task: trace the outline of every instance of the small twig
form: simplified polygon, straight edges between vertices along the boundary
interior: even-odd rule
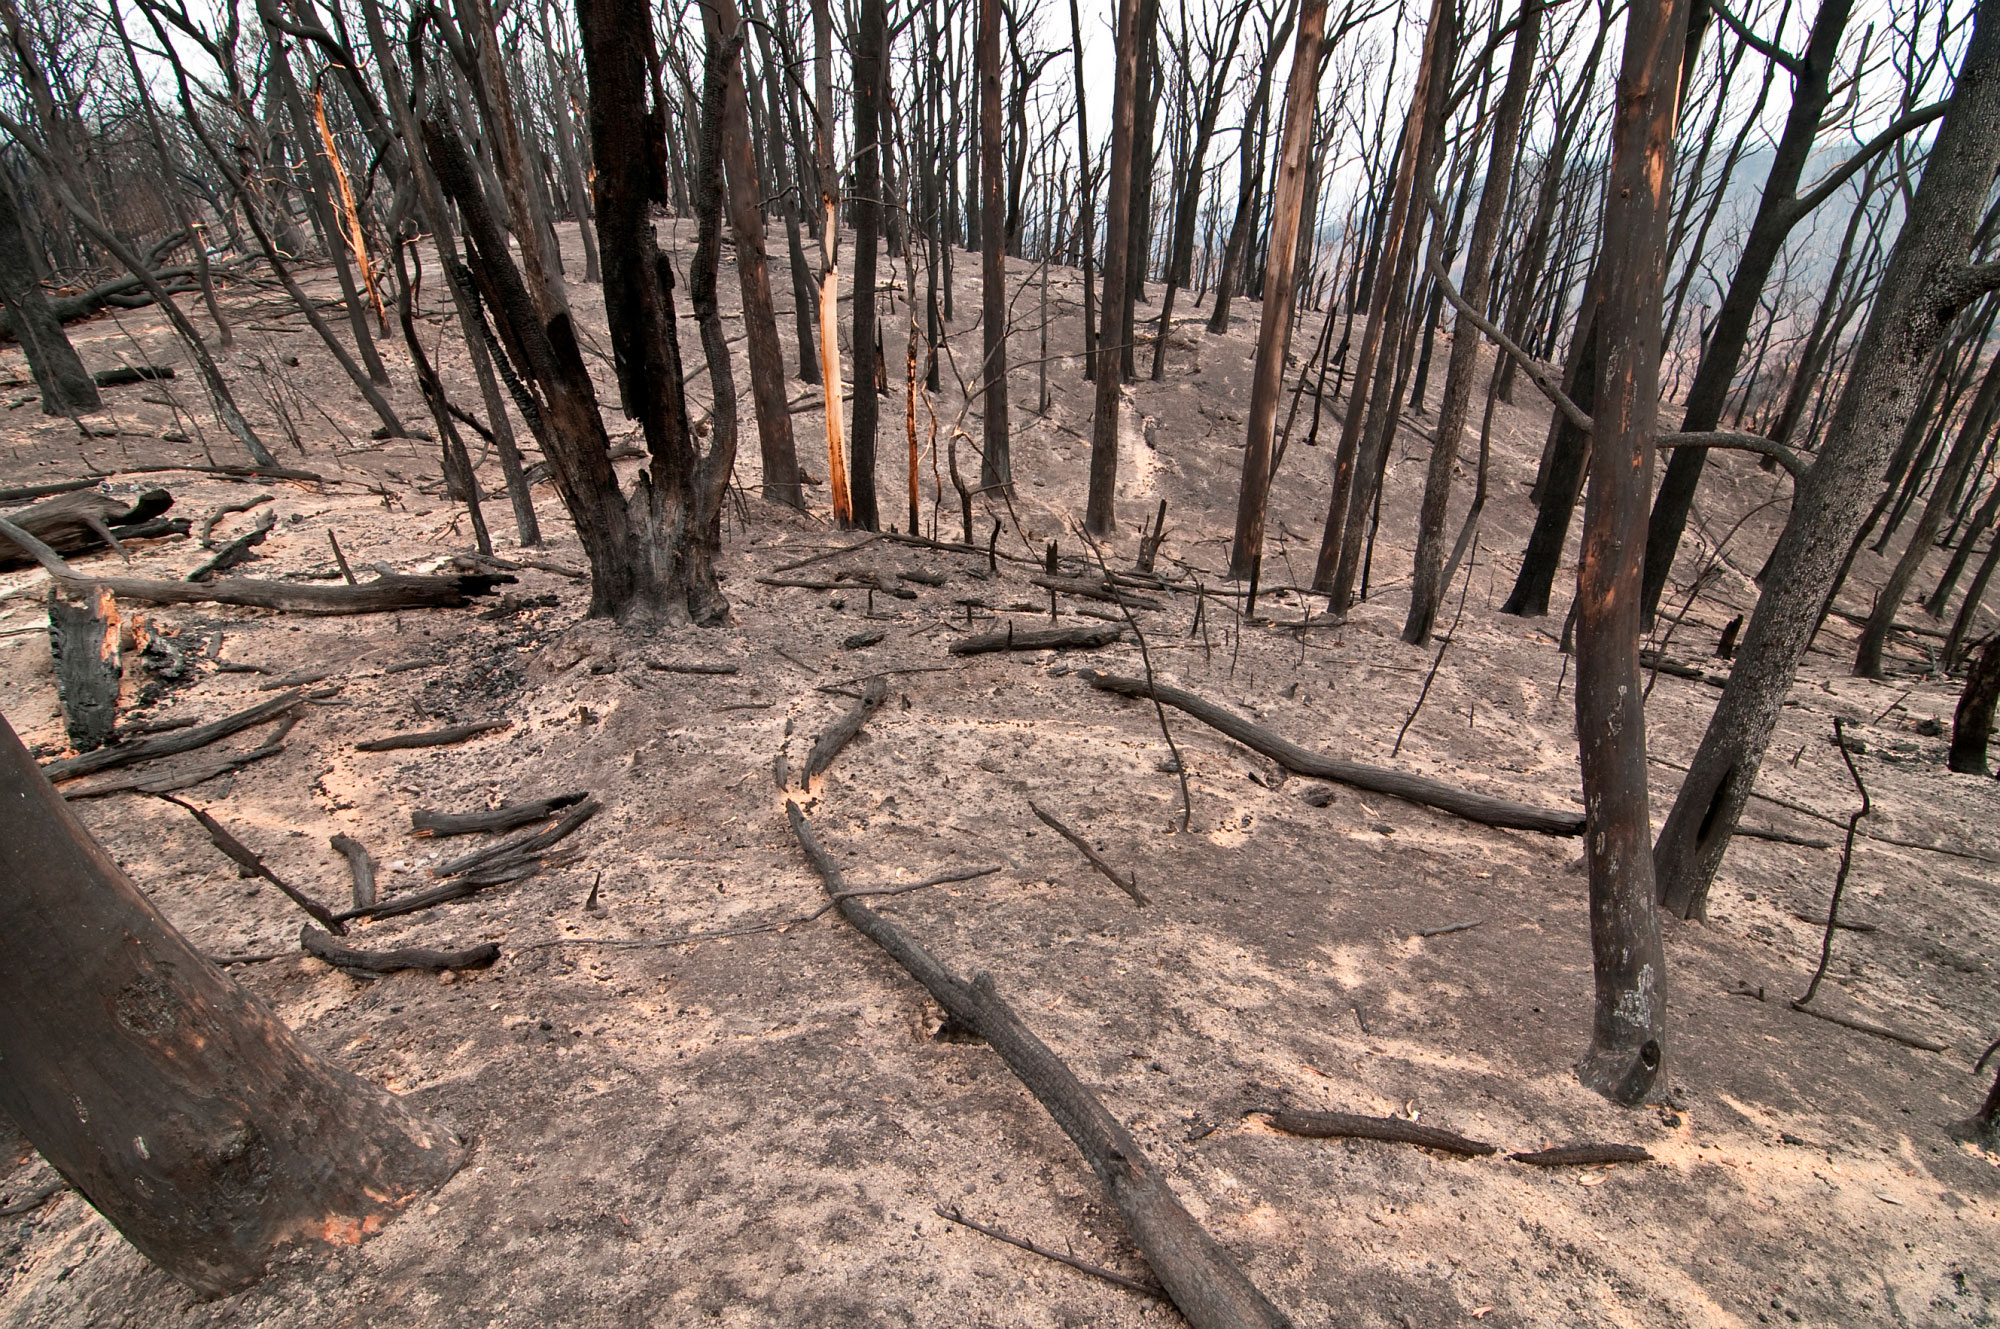
[[[1062,1264],[1114,1285],[1155,1299],[1166,1300],[1168,1295],[1157,1285],[1135,1279],[1052,1250],[965,1217],[959,1210],[936,1206],[933,1212],[948,1221],[961,1225],[1008,1244]]]
[[[1398,733],[1392,752],[1392,757],[1399,755],[1401,746],[1408,732],[1421,710],[1433,685],[1448,647],[1454,639],[1465,608],[1466,598],[1472,582],[1473,564],[1468,564],[1465,579],[1453,621],[1440,641],[1416,702]],[[1477,550],[1473,558],[1476,565]]]
[[[333,553],[340,570],[347,584],[354,585],[358,583],[339,544],[336,532],[329,527],[328,534]]]
[[[1129,879],[1121,878],[1109,862],[1083,838],[1065,824],[1030,800],[1028,805],[1038,818],[1060,834],[1081,852],[1093,866],[1115,885],[1132,897],[1138,905],[1145,906],[1150,902],[1136,884],[1136,873],[1129,874]]]
[[[1843,721],[1837,716],[1834,720],[1834,734],[1837,748],[1861,797],[1861,806],[1849,818],[1839,866],[1829,905],[1820,959],[1806,993],[1792,1004],[1802,1010],[1814,999],[1828,966],[1835,933],[1838,928],[1838,909],[1851,865],[1852,851],[1859,823],[1870,811],[1872,801],[1845,742]]]

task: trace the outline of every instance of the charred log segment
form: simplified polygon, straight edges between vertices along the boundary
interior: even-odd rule
[[[887,689],[884,679],[878,677],[870,680],[863,695],[851,710],[844,714],[819,737],[809,751],[803,776],[807,788],[811,780],[823,773],[842,749],[859,733],[870,717],[886,701]]]
[[[145,1256],[204,1296],[229,1293],[254,1281],[283,1252],[351,1244],[378,1229],[413,1198],[441,1184],[460,1163],[461,1147],[385,1093],[324,1061],[182,939],[74,817],[0,718],[0,800],[13,811],[0,844],[0,1099],[3,1109],[58,1171]]]
[[[488,941],[459,951],[442,951],[423,948],[403,948],[387,951],[367,951],[344,946],[326,933],[304,924],[299,932],[302,950],[346,972],[370,977],[410,969],[433,971],[486,968],[499,958],[499,945]]]
[[[295,689],[212,722],[50,762],[41,771],[53,783],[200,748],[251,726],[275,719],[302,705],[304,695]]]
[[[433,731],[406,733],[360,742],[354,745],[357,752],[377,752],[452,745],[495,731],[510,728],[512,721],[493,720],[449,727]]]
[[[1229,1255],[1186,1210],[1137,1143],[1058,1056],[1025,1025],[984,973],[961,980],[902,928],[851,896],[838,865],[819,842],[797,803],[788,803],[788,819],[804,854],[844,918],[922,984],[953,1019],[985,1040],[1060,1125],[1098,1176],[1127,1223],[1130,1234],[1175,1305],[1196,1329],[1288,1326],[1292,1322],[1257,1289]]]
[[[1420,776],[1331,757],[1309,751],[1191,693],[1161,682],[1148,687],[1146,680],[1080,671],[1079,676],[1096,689],[1134,698],[1152,697],[1191,715],[1296,774],[1334,781],[1431,807],[1486,825],[1563,836],[1582,835],[1584,819],[1581,813],[1566,813],[1464,790]]]
[[[574,792],[542,799],[505,805],[489,811],[455,814],[420,809],[412,813],[413,833],[418,836],[450,836],[486,832],[503,832],[543,819],[583,801],[589,795],[584,792]]]
[[[374,904],[377,897],[376,864],[366,848],[359,842],[345,835],[334,835],[328,843],[348,860],[353,881],[352,899],[355,909],[364,909]]]
[[[100,588],[74,595],[51,587],[48,603],[51,654],[68,737],[78,752],[90,752],[110,741],[115,727],[122,672],[119,621],[114,598]]]
[[[155,520],[173,506],[173,496],[165,489],[151,489],[130,502],[93,489],[62,493],[7,515],[7,519],[60,553],[66,554],[107,547],[122,551],[120,540],[186,532],[185,522],[172,526],[155,525]],[[0,540],[0,571],[31,566],[35,560],[29,553]]]
[[[1510,1154],[1509,1159],[1529,1165],[1542,1167],[1577,1166],[1646,1162],[1653,1158],[1648,1151],[1640,1147],[1614,1144],[1585,1143],[1551,1148],[1542,1151]]]
[[[996,652],[1077,649],[1098,649],[1118,641],[1123,634],[1123,627],[1110,625],[1015,631],[1010,623],[1008,629],[963,637],[953,642],[949,648],[951,654],[960,656]]]
[[[317,586],[250,578],[229,578],[203,583],[181,582],[132,578],[90,579],[120,598],[154,604],[216,603],[254,607],[319,616],[341,616],[426,608],[462,608],[476,597],[492,594],[497,585],[515,583],[516,577],[470,573],[420,577],[383,572],[373,580],[353,586],[337,585]]]
[[[1245,1110],[1245,1115],[1257,1114],[1266,1116],[1273,1128],[1284,1133],[1309,1138],[1356,1138],[1405,1143],[1466,1156],[1482,1157],[1498,1153],[1498,1146],[1474,1140],[1444,1129],[1394,1117],[1374,1117],[1333,1112],[1304,1111],[1265,1107],[1252,1107]]]

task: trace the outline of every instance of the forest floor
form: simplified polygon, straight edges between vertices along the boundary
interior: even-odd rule
[[[1887,682],[1851,678],[1852,625],[1832,619],[1801,675],[1758,788],[1823,817],[1753,800],[1748,822],[1835,844],[1858,799],[1830,734],[1838,716],[1860,737],[1872,815],[1858,841],[1844,912],[1877,930],[1839,933],[1822,1005],[1949,1043],[1930,1054],[1791,1011],[1815,964],[1838,850],[1737,838],[1703,925],[1668,921],[1670,1103],[1624,1111],[1576,1083],[1592,1008],[1586,886],[1576,841],[1481,826],[1397,800],[1296,778],[1177,711],[1168,713],[1192,794],[1190,829],[1154,708],[1090,690],[1077,670],[1143,671],[1136,642],[1080,654],[949,656],[965,626],[1048,626],[1048,594],[1028,581],[1049,539],[1078,556],[1091,400],[1074,357],[1049,364],[1049,413],[1037,414],[1038,368],[1012,376],[1016,497],[998,563],[832,530],[821,485],[806,516],[762,502],[746,379],[739,483],[726,531],[727,626],[638,632],[584,619],[584,584],[532,568],[478,607],[328,620],[206,605],[143,611],[197,662],[178,684],[127,672],[128,719],[227,714],[299,671],[330,676],[279,755],[186,792],[291,882],[336,905],[349,891],[334,833],[368,845],[397,893],[468,842],[412,838],[410,816],[588,789],[604,802],[567,865],[441,908],[353,928],[360,947],[501,945],[492,969],[359,980],[298,954],[229,970],[314,1047],[452,1123],[472,1145],[465,1168],[365,1245],[283,1265],[242,1295],[203,1303],[145,1262],[74,1193],[0,1228],[0,1322],[26,1326],[1135,1325],[1173,1322],[1170,1309],[944,1220],[942,1208],[1131,1274],[1144,1273],[1115,1210],[1054,1122],[987,1047],[938,1039],[940,1011],[882,952],[829,912],[787,825],[773,758],[802,756],[867,675],[886,674],[891,700],[813,788],[806,811],[855,886],[888,886],[986,864],[998,873],[876,902],[962,975],[982,971],[1132,1132],[1193,1213],[1301,1325],[1992,1325],[2000,1315],[2000,1162],[1950,1133],[1985,1091],[1969,1064],[1999,1029],[2000,784],[1944,768],[1956,683],[1929,676],[1923,637],[1899,636]],[[1138,615],[1158,674],[1308,746],[1563,810],[1580,805],[1569,664],[1558,648],[1574,563],[1542,620],[1499,614],[1524,544],[1547,409],[1523,386],[1495,415],[1490,501],[1472,565],[1445,602],[1451,643],[1421,711],[1393,753],[1435,654],[1400,642],[1416,510],[1445,353],[1440,339],[1430,414],[1411,414],[1393,451],[1368,597],[1343,625],[1298,628],[1328,494],[1334,421],[1306,448],[1308,398],[1276,484],[1259,622],[1185,595]],[[87,365],[181,364],[177,380],[111,389],[88,438],[14,387],[0,412],[0,485],[114,471],[112,493],[168,485],[183,516],[268,491],[280,519],[246,574],[327,581],[334,530],[352,562],[429,572],[472,545],[430,443],[366,440],[373,420],[282,294],[239,282],[228,291],[240,341],[224,358],[253,423],[313,484],[122,471],[203,460],[196,418],[220,462],[238,461],[158,313],[139,309],[71,328]],[[1206,300],[1174,327],[1164,381],[1130,389],[1112,564],[1130,566],[1141,520],[1170,502],[1161,567],[1224,582],[1258,306],[1210,337]],[[303,918],[274,888],[241,877],[180,808],[125,792],[74,804],[89,827],[194,945],[219,958],[290,950]],[[1790,481],[1735,454],[1713,458],[1668,602],[1681,617],[1663,651],[1720,678],[1712,651],[1776,534]],[[1245,1108],[1267,1104],[1413,1116],[1520,1151],[1585,1140],[1643,1145],[1652,1163],[1567,1170],[1277,1134]],[[0,574],[0,712],[45,755],[63,744],[35,569]],[[1647,709],[1657,823],[1719,694],[1711,681],[1660,674]],[[881,436],[882,518],[905,525],[901,262],[885,318],[890,383]],[[768,586],[755,579],[820,554],[796,579],[923,571],[915,598]],[[365,754],[358,739],[496,718],[512,727],[451,748]],[[1142,908],[1034,818],[1033,798],[1137,876]],[[1079,345],[1077,273],[1053,272],[1051,353]],[[1017,262],[1015,360],[1037,359],[1039,281]],[[536,490],[548,562],[583,564],[553,488]],[[958,257],[957,368],[974,363],[977,264]],[[133,546],[134,572],[178,578],[202,555],[176,540]],[[935,490],[922,414],[925,533],[958,539],[955,495]],[[441,314],[428,320],[456,400],[477,407],[465,360]],[[31,1191],[48,1169],[10,1137],[0,1197]],[[570,287],[587,348],[606,346],[600,290]],[[400,344],[383,343],[406,420],[425,418]],[[793,416],[808,472],[825,477],[819,410]],[[1860,610],[1885,564],[1866,554],[1844,604]],[[501,557],[516,556],[503,495],[485,505]],[[592,358],[615,437],[629,435],[600,355]],[[652,662],[735,665],[727,676],[657,671]],[[782,921],[783,926],[693,943],[676,937]],[[1745,514],[1698,596],[1686,588]],[[938,447],[960,401],[947,368]],[[1306,315],[1294,359],[1309,354],[1320,316]],[[662,227],[683,262],[692,227]]]

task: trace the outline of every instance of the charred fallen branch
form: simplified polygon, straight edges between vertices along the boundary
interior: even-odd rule
[[[96,489],[77,489],[48,498],[6,515],[8,520],[59,553],[68,554],[108,547],[123,553],[122,540],[187,533],[185,521],[163,522],[159,519],[175,502],[171,494],[163,489],[148,490],[132,501],[115,498]],[[36,560],[32,550],[14,548],[0,540],[0,571],[30,566]]]
[[[265,541],[275,523],[275,510],[267,510],[261,513],[251,529],[218,547],[209,559],[187,575],[185,580],[191,583],[206,583],[212,581],[215,575],[250,559],[254,549]]]
[[[1162,682],[1149,689],[1144,680],[1080,670],[1079,676],[1098,690],[1136,698],[1151,697],[1191,715],[1296,774],[1334,781],[1438,809],[1484,825],[1562,836],[1582,835],[1585,820],[1583,814],[1563,812],[1464,790],[1425,777],[1331,757],[1309,751],[1205,699]]]
[[[386,951],[361,950],[342,945],[329,934],[305,925],[301,927],[300,940],[302,950],[346,972],[370,977],[409,969],[433,971],[487,968],[499,958],[499,948],[496,943],[486,942],[458,951],[447,952],[422,948],[403,948]]]
[[[1118,604],[1130,608],[1157,611],[1164,610],[1165,606],[1161,601],[1130,594],[1116,587],[1112,578],[1069,578],[1043,574],[1033,576],[1029,579],[1033,584],[1058,593],[1102,602]]]
[[[848,895],[839,866],[820,844],[796,803],[788,803],[788,818],[802,850],[845,919],[919,981],[958,1023],[985,1040],[1043,1105],[1080,1150],[1124,1218],[1132,1238],[1174,1304],[1196,1329],[1286,1326],[1291,1322],[1249,1280],[1230,1255],[1192,1218],[1134,1140],[1052,1050],[1024,1025],[984,973],[960,980],[902,928]]]
[[[1642,1147],[1613,1144],[1585,1143],[1552,1148],[1534,1152],[1518,1152],[1507,1155],[1511,1160],[1538,1167],[1579,1166],[1647,1162],[1652,1160],[1650,1153]]]
[[[842,749],[859,733],[870,717],[886,701],[887,687],[883,679],[878,677],[870,680],[864,693],[852,709],[843,715],[816,740],[808,754],[803,775],[803,788],[809,788],[811,780],[823,773]]]
[[[449,727],[439,730],[398,734],[356,743],[355,750],[362,752],[377,752],[452,745],[492,732],[511,727],[511,720],[494,720]]]
[[[336,934],[344,934],[344,929],[334,915],[323,906],[276,875],[257,854],[239,841],[210,814],[194,805],[167,793],[157,796],[182,808],[196,818],[214,846],[242,868],[247,875],[263,879],[271,883],[321,925]]]
[[[1394,1117],[1375,1117],[1334,1112],[1303,1111],[1258,1106],[1245,1109],[1245,1115],[1265,1115],[1273,1128],[1284,1133],[1309,1138],[1355,1138],[1410,1144],[1465,1156],[1482,1157],[1498,1153],[1498,1146],[1474,1140],[1444,1129]]]
[[[190,788],[283,752],[283,740],[297,720],[297,713],[287,713],[280,721],[278,729],[259,747],[242,752],[217,755],[191,762],[169,771],[149,770],[127,772],[80,784],[73,784],[59,791],[66,800],[73,802],[129,791],[150,794],[174,792]]]
[[[44,775],[53,783],[197,749],[254,725],[280,717],[303,703],[303,692],[293,691],[270,698],[246,709],[208,723],[50,762],[41,767]]]
[[[1016,631],[1011,622],[1006,629],[960,638],[949,646],[950,653],[961,656],[1004,651],[1029,651],[1102,648],[1118,641],[1124,633],[1121,626],[1104,625]]]
[[[376,864],[364,845],[343,834],[330,837],[329,845],[347,859],[352,877],[352,899],[355,909],[363,909],[375,904],[377,897]]]
[[[419,837],[444,837],[477,833],[508,831],[545,818],[581,802],[589,795],[584,792],[574,792],[541,799],[516,803],[485,811],[454,814],[420,809],[412,812],[413,834]]]

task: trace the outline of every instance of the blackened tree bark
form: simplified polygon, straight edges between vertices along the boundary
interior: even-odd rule
[[[1281,15],[1274,18],[1267,29],[1265,47],[1255,89],[1245,109],[1238,148],[1239,178],[1237,205],[1216,278],[1214,302],[1207,328],[1213,336],[1227,332],[1230,309],[1253,229],[1264,162],[1264,128],[1274,73],[1296,15],[1291,6],[1283,6]]]
[[[1558,411],[1551,420],[1553,439],[1541,478],[1541,499],[1516,581],[1501,612],[1536,618],[1547,613],[1555,577],[1566,542],[1590,444],[1590,434]],[[1564,377],[1564,393],[1585,412],[1595,412],[1600,374],[1597,277],[1595,272],[1585,288]]]
[[[354,1244],[453,1173],[464,1154],[459,1144],[386,1093],[325,1061],[183,939],[93,839],[0,717],[0,796],[9,829],[0,839],[0,1093],[0,1106],[51,1164],[146,1257],[202,1295],[223,1295],[255,1282],[271,1259],[288,1252]]]
[[[1108,173],[1102,307],[1096,352],[1094,408],[1086,528],[1100,539],[1114,533],[1119,417],[1122,395],[1119,371],[1119,346],[1130,333],[1121,324],[1122,304],[1112,293],[1124,290],[1130,236],[1129,211],[1139,51],[1133,39],[1141,0],[1119,0],[1115,48],[1115,71],[1111,145]]]
[[[1987,775],[1987,752],[1996,706],[2000,699],[2000,635],[1985,644],[1969,670],[1955,713],[1948,763],[1953,772]]]
[[[53,416],[100,410],[102,402],[93,378],[82,363],[48,303],[36,275],[39,266],[30,251],[31,241],[22,226],[11,177],[0,171],[0,299],[13,314],[11,326],[24,351],[41,398],[42,412]]]
[[[1012,484],[1007,385],[1007,304],[1005,288],[1005,211],[1000,54],[1001,0],[979,0],[977,54],[980,123],[980,197],[983,356],[981,405],[983,424],[981,489],[1010,489]],[[857,375],[857,398],[864,388]]]
[[[725,86],[721,126],[724,163],[727,170],[728,207],[742,294],[752,394],[756,410],[762,468],[762,490],[766,499],[797,508],[804,505],[769,273],[760,181],[753,146],[743,68],[744,24],[733,0],[716,0],[702,9],[706,25],[713,25],[723,44]]]
[[[1253,380],[1230,573],[1235,579],[1249,578],[1261,557],[1267,501],[1271,479],[1275,418],[1291,334],[1295,263],[1304,201],[1309,149],[1314,127],[1320,51],[1325,32],[1326,0],[1305,0],[1288,82],[1262,316]],[[1166,308],[1170,308],[1173,277],[1169,272]]]
[[[1881,677],[1887,640],[1904,599],[1935,542],[1961,486],[1984,450],[1990,426],[2000,402],[2000,356],[1996,356],[1986,370],[1981,387],[1963,422],[1956,441],[1933,485],[1933,490],[1903,552],[1881,590],[1858,643],[1854,674],[1866,677]]]
[[[876,480],[876,439],[879,415],[878,378],[877,253],[882,214],[882,188],[880,114],[887,38],[884,0],[860,0],[858,19],[852,42],[854,88],[855,252],[852,328],[855,390],[850,441],[850,485],[855,527],[876,531],[880,525]],[[1001,423],[1005,425],[1003,386]]]
[[[1160,90],[1158,47],[1158,0],[1141,0],[1136,41],[1139,63],[1136,81],[1133,162],[1128,209],[1129,235],[1127,253],[1126,282],[1119,294],[1106,285],[1107,302],[1117,293],[1122,302],[1120,321],[1124,334],[1120,347],[1120,373],[1126,383],[1136,379],[1137,302],[1143,297],[1149,260],[1152,216],[1151,200],[1155,153],[1154,131]]]
[[[2000,263],[1969,264],[1968,255],[2000,157],[2000,0],[1979,0],[1973,33],[1920,183],[1913,196],[1817,460],[1797,485],[1792,507],[1724,691],[1656,844],[1655,861],[1663,903],[1684,918],[1703,915],[1711,882],[1731,838],[1835,573],[1858,530],[1887,458],[1927,383],[1929,358],[1961,309],[2000,283]]]
[[[1659,1070],[1665,1038],[1666,978],[1652,868],[1643,692],[1639,656],[1643,518],[1651,488],[1653,447],[1658,411],[1661,313],[1679,83],[1691,0],[1641,0],[1629,10],[1604,221],[1599,319],[1603,367],[1578,580],[1576,720],[1587,823],[1583,846],[1589,881],[1595,1000],[1591,1045],[1578,1069],[1582,1083],[1625,1105],[1643,1102]]]
[[[711,388],[711,433],[716,443],[734,451],[737,443],[737,402],[733,363],[720,313],[718,293],[723,204],[722,123],[726,83],[726,44],[712,25],[705,34],[702,89],[691,173],[691,190],[696,213],[697,233],[695,252],[689,264],[689,299],[695,314]],[[641,413],[632,406],[632,390],[627,379],[626,402],[636,417]]]
[[[1420,510],[1411,603],[1402,636],[1406,642],[1420,646],[1429,642],[1441,596],[1444,537],[1451,485],[1477,364],[1478,337],[1461,320],[1454,333],[1436,433]],[[1544,10],[1543,0],[1523,0],[1506,84],[1496,110],[1488,168],[1465,259],[1466,301],[1476,309],[1487,306],[1491,288],[1494,252],[1513,181],[1514,162],[1528,94],[1531,87]]]

